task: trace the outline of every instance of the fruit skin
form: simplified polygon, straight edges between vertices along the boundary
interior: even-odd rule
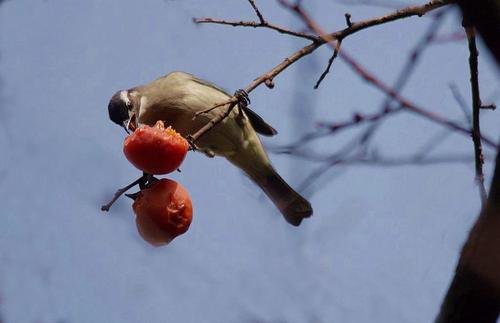
[[[173,180],[165,179],[161,179],[139,193],[133,204],[133,209],[136,215],[136,222],[138,230],[142,238],[154,246],[159,246],[167,244],[176,237],[186,232],[191,224],[193,211],[191,199],[186,189],[181,185]]]
[[[165,129],[164,125],[162,121],[158,121],[154,127],[146,126],[141,127],[135,130],[133,134],[127,137],[124,142],[124,146],[123,150],[126,157],[135,167],[149,174],[161,175],[169,173],[179,168],[185,157],[189,147],[188,142],[183,137],[170,127]]]

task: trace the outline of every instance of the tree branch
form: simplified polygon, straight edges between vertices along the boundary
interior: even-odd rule
[[[305,33],[293,31],[267,22],[267,21],[262,22],[248,21],[235,21],[218,19],[208,18],[193,18],[193,22],[197,24],[212,24],[229,25],[234,27],[238,26],[242,27],[263,28],[271,29],[276,31],[282,34],[285,34],[314,41],[318,41],[316,36]]]
[[[460,92],[457,87],[453,82],[449,86],[455,100],[462,111],[464,115],[465,120],[470,124],[472,124],[472,118],[470,113],[469,108]]]
[[[201,19],[193,18],[194,23],[214,23],[246,27],[262,27],[272,29],[278,32],[312,40],[312,43],[302,48],[283,60],[282,62],[266,73],[260,76],[250,83],[244,90],[249,93],[259,86],[264,83],[271,88],[273,87],[273,79],[291,65],[300,59],[310,54],[321,46],[335,39],[341,40],[348,36],[367,28],[409,17],[416,16],[420,17],[430,11],[453,2],[452,0],[434,0],[424,5],[405,8],[386,15],[354,23],[350,27],[325,35],[320,38],[306,34],[294,32],[278,26],[271,25],[264,20],[264,23],[260,22],[227,21],[208,18]],[[223,111],[210,122],[213,125],[209,127],[205,126],[196,132],[196,136],[192,134],[193,143],[209,130],[229,115],[228,110]],[[237,98],[233,96],[225,102],[222,102],[207,109],[212,109],[216,107],[238,102]],[[287,1],[279,0],[284,6],[291,6]],[[254,2],[251,2],[252,6],[256,6]]]
[[[314,86],[314,89],[318,89],[320,84],[329,72],[332,65],[340,50],[342,40],[337,40],[337,42],[335,48],[332,55],[329,60],[326,68],[324,72],[323,72],[318,80]]]
[[[187,139],[190,143],[192,147],[195,147],[194,144],[201,136],[210,130],[223,120],[229,115],[236,105],[236,102],[232,102],[222,113],[212,119],[195,133],[193,135],[189,135]]]
[[[487,199],[487,193],[484,184],[483,164],[484,164],[481,140],[480,121],[480,112],[482,104],[480,97],[478,74],[478,51],[476,45],[474,28],[464,21],[464,27],[466,31],[468,41],[468,45],[470,54],[469,59],[470,77],[472,97],[472,138],[474,146],[475,158],[475,168],[476,178],[479,188],[482,206],[484,207]]]
[[[120,197],[130,189],[135,186],[144,183],[148,180],[149,176],[149,175],[145,174],[133,182],[124,187],[117,190],[114,195],[112,199],[106,204],[102,206],[101,207],[101,211],[109,211],[111,207],[117,200]]]
[[[421,17],[430,11],[455,2],[452,0],[434,0],[422,6],[413,6],[398,10],[389,14],[374,18],[354,23],[349,27],[332,33],[327,33],[323,34],[321,42],[326,43],[336,39],[342,39],[352,34],[371,27],[406,18],[414,16],[418,16]],[[301,7],[296,4],[293,4],[286,0],[278,0],[282,5],[295,11]]]
[[[255,0],[248,0],[250,4],[254,10],[256,14],[259,19],[260,23],[263,24],[265,23],[265,20],[259,9],[257,7],[255,3]]]
[[[402,96],[396,91],[377,78],[349,55],[345,50],[339,52],[339,56],[361,77],[370,84],[374,86],[399,103],[404,108],[425,118],[450,129],[464,134],[471,135],[471,130],[462,126],[435,113],[424,109],[414,104]],[[328,41],[328,45],[333,49],[335,49],[331,36],[323,31],[299,5],[291,4],[286,0],[278,0],[287,7],[291,9],[299,15],[308,27],[311,30],[320,36],[324,41]],[[490,139],[482,137],[483,141],[492,147],[497,148],[497,145]]]

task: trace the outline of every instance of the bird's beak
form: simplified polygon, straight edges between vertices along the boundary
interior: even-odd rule
[[[126,126],[124,127],[128,130],[135,131],[138,127],[137,123],[137,119],[135,114],[134,112],[128,121]]]
[[[130,130],[129,132],[128,125],[129,121],[124,121],[122,125],[123,128],[128,135],[130,135]]]

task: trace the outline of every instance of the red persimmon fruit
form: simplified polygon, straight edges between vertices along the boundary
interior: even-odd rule
[[[186,232],[191,224],[193,211],[191,199],[186,189],[181,185],[173,180],[165,179],[161,179],[154,183],[149,187],[140,191],[133,204],[133,209],[136,215],[136,222],[138,230],[143,239],[155,246],[159,246],[167,244],[176,237]]]
[[[179,168],[185,157],[189,147],[188,142],[178,133],[170,127],[166,128],[162,121],[158,121],[153,127],[145,126],[138,128],[129,136],[125,139],[123,151],[127,159],[137,168],[149,174],[161,175],[169,173]]]

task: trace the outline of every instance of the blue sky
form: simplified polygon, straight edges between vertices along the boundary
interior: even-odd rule
[[[3,198],[0,225],[0,316],[6,322],[327,322],[425,322],[434,318],[454,269],[460,248],[480,206],[472,164],[446,164],[423,167],[337,167],[308,192],[316,214],[297,228],[289,226],[255,186],[224,159],[208,159],[200,154],[189,154],[180,173],[171,175],[191,191],[195,212],[190,230],[166,248],[151,248],[137,234],[130,201],[122,198],[106,216],[98,208],[121,186],[140,176],[121,154],[124,133],[107,119],[107,102],[115,91],[141,84],[174,70],[188,71],[232,91],[243,87],[306,43],[270,31],[216,26],[194,26],[191,17],[255,19],[245,0],[121,1],[34,1],[20,0],[4,2],[0,8],[0,77],[2,81],[0,113],[0,194]],[[331,53],[325,46],[276,77],[273,91],[263,87],[251,93],[252,107],[280,132],[277,137],[263,140],[268,147],[288,143],[313,128],[315,122],[347,120],[355,112],[377,111],[384,97],[366,84],[339,59],[319,90],[311,89]],[[467,48],[465,41],[429,47],[403,94],[421,105],[459,122],[464,118],[447,85],[453,81],[469,103]],[[343,47],[387,83],[393,84],[411,49],[431,22],[429,18],[412,18],[364,31],[345,40]],[[375,148],[392,156],[404,156],[417,150],[442,128],[413,115],[401,114],[385,122],[375,138]],[[355,21],[389,12],[388,8],[343,5],[317,0],[306,4],[322,27],[332,31],[344,26],[344,13],[349,11]],[[498,72],[485,48],[480,47],[480,80],[484,101],[498,102]],[[270,155],[278,171],[296,187],[317,164],[281,155]],[[297,29],[304,28],[299,21],[272,1],[257,1],[270,21]],[[466,136],[451,134],[436,152],[472,153],[472,143]],[[324,153],[334,151],[354,135],[348,132],[317,142],[311,148]],[[498,139],[499,113],[484,111],[482,118],[483,129],[491,138]],[[447,15],[441,34],[460,31],[460,20],[454,10]],[[487,178],[491,173],[491,163],[486,164]]]

